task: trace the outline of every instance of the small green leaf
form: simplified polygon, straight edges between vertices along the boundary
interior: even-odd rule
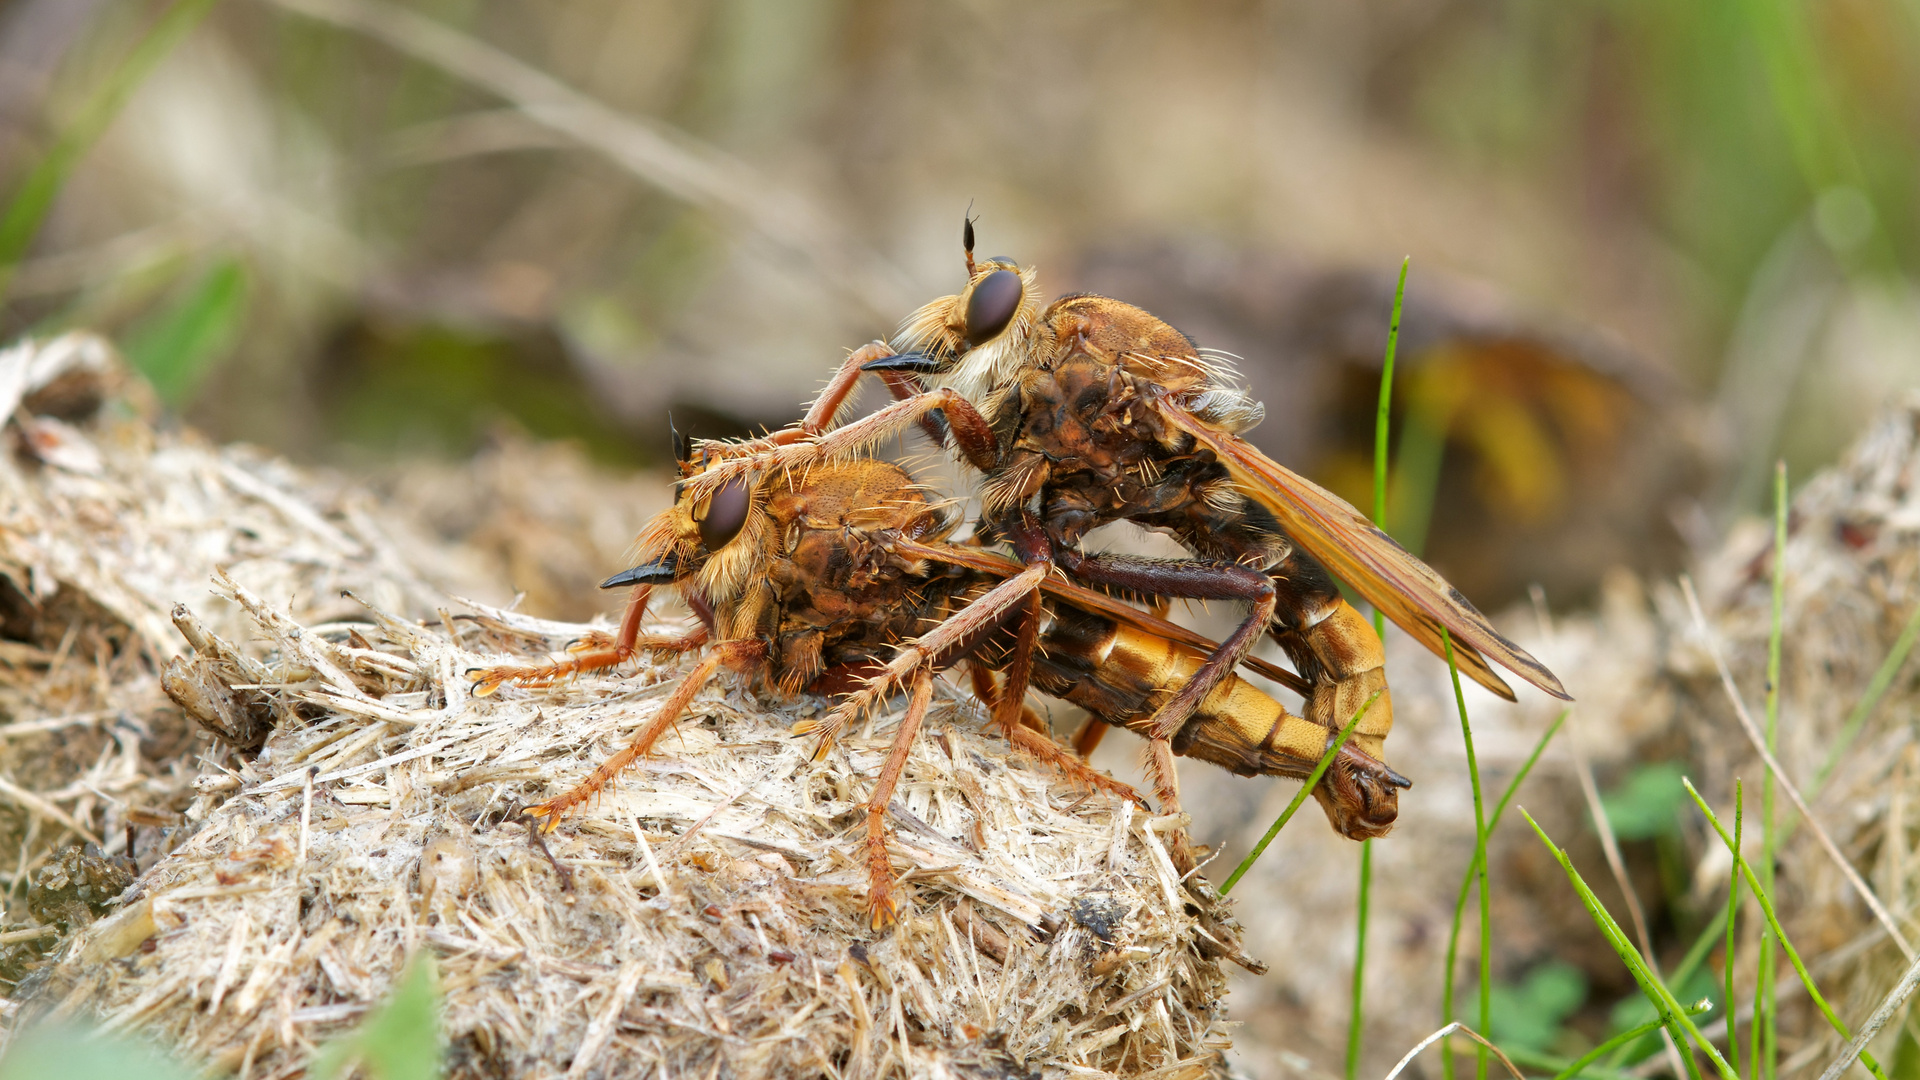
[[[177,294],[175,298],[134,328],[127,337],[126,353],[133,366],[144,374],[167,402],[178,404],[186,398],[210,369],[234,347],[249,304],[248,278],[244,266],[232,258],[221,261]]]
[[[90,1035],[84,1028],[59,1023],[36,1026],[20,1033],[0,1060],[0,1080],[43,1080],[48,1077],[58,1077],[62,1080],[123,1080],[134,1076],[146,1080],[187,1080],[190,1071],[143,1045],[120,1038]]]
[[[1685,796],[1681,785],[1682,769],[1678,764],[1663,762],[1645,765],[1634,770],[1622,785],[1602,796],[1602,805],[1617,838],[1624,840],[1650,839],[1673,831],[1679,826],[1678,810]]]
[[[357,1061],[376,1080],[434,1080],[443,1074],[438,1018],[440,994],[436,970],[429,955],[422,953],[410,961],[389,1001],[365,1020],[357,1031],[328,1043],[316,1057],[310,1075],[317,1080],[331,1080],[342,1075],[348,1065]]]
[[[1547,1049],[1553,1045],[1565,1020],[1585,1002],[1588,989],[1586,977],[1579,968],[1560,960],[1538,965],[1517,985],[1495,985],[1490,992],[1493,1039],[1504,1048],[1514,1046],[1535,1049]]]

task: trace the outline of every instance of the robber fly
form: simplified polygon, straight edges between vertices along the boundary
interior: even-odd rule
[[[1241,437],[1265,412],[1238,383],[1226,359],[1204,353],[1173,327],[1140,308],[1098,295],[1069,295],[1041,307],[1036,272],[1003,258],[976,261],[971,221],[964,230],[967,283],[964,291],[929,303],[907,319],[892,344],[873,343],[852,354],[798,425],[740,447],[741,456],[704,478],[709,487],[762,468],[794,468],[863,450],[915,423],[983,474],[981,536],[1007,540],[1029,561],[1051,561],[1084,584],[1157,596],[1241,601],[1250,613],[1184,686],[1158,706],[1148,733],[1179,748],[1190,738],[1197,707],[1268,632],[1308,682],[1306,714],[1331,729],[1372,695],[1380,695],[1356,741],[1376,757],[1392,720],[1380,643],[1367,622],[1341,597],[1336,577],[1438,655],[1450,641],[1461,671],[1510,701],[1515,696],[1488,661],[1498,663],[1556,697],[1568,696],[1552,672],[1497,632],[1457,590],[1343,500],[1263,455]],[[1081,551],[1080,542],[1094,527],[1121,520],[1169,533],[1197,558],[1154,560]],[[834,417],[864,371],[879,374],[898,401],[870,416],[833,430]],[[1030,620],[1015,651],[1029,647],[1034,631]]]
[[[712,452],[684,462],[676,503],[648,524],[636,542],[641,564],[609,579],[603,587],[633,587],[618,636],[596,635],[577,643],[564,660],[537,666],[504,666],[471,671],[477,695],[486,696],[504,684],[540,685],[623,662],[642,651],[705,653],[630,743],[569,790],[528,810],[552,826],[593,797],[649,749],[723,666],[781,693],[851,691],[857,709],[877,705],[891,669],[902,673],[910,701],[866,808],[871,917],[876,927],[894,919],[893,877],[886,851],[885,812],[929,703],[935,670],[965,660],[976,691],[1009,741],[1082,783],[1141,801],[1133,788],[1092,769],[1054,741],[1018,695],[999,688],[994,673],[1009,668],[1008,688],[1028,683],[1084,707],[1097,723],[1142,729],[1155,701],[1205,663],[1215,644],[1108,596],[988,550],[948,543],[955,518],[897,465],[863,457],[819,466],[804,474],[772,471],[727,482],[708,494],[692,484],[724,448],[707,443]],[[1326,728],[1291,714],[1277,701],[1231,673],[1200,706],[1184,751],[1244,775],[1307,776],[1331,742]],[[1314,792],[1337,830],[1355,837],[1382,835],[1397,816],[1397,790],[1409,782],[1349,743]],[[673,639],[642,637],[638,628],[654,587],[675,587],[700,619],[699,629]],[[1029,607],[1039,615],[1041,649],[1021,660],[1006,623]],[[1172,760],[1149,764],[1170,775]],[[817,730],[804,721],[795,733]]]

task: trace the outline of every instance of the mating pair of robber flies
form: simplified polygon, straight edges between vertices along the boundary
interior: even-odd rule
[[[1163,812],[1179,813],[1174,755],[1198,757],[1243,775],[1308,776],[1343,725],[1360,720],[1313,793],[1337,831],[1356,840],[1386,834],[1397,816],[1399,789],[1410,785],[1380,757],[1393,718],[1379,638],[1334,585],[1337,577],[1436,654],[1449,634],[1459,668],[1497,694],[1514,697],[1489,661],[1564,699],[1562,684],[1535,659],[1496,632],[1464,597],[1340,498],[1267,458],[1239,436],[1263,416],[1226,364],[1147,311],[1106,297],[1070,294],[1042,307],[1035,272],[1001,257],[976,263],[971,220],[964,229],[967,287],[910,315],[890,346],[876,342],[853,352],[798,424],[754,440],[675,442],[680,475],[674,505],[650,521],[636,541],[640,563],[603,584],[632,587],[619,633],[576,642],[563,662],[473,671],[481,696],[507,683],[536,685],[623,663],[640,652],[704,654],[629,745],[568,791],[528,810],[553,826],[647,753],[714,673],[726,667],[787,695],[805,691],[842,697],[829,713],[796,726],[822,755],[848,723],[904,689],[909,702],[866,808],[870,917],[877,928],[898,915],[885,814],[930,701],[934,673],[963,661],[994,726],[1012,743],[1081,783],[1141,801],[1136,791],[1084,764],[1106,726],[1123,726],[1148,740],[1147,771]],[[953,542],[957,518],[899,466],[870,456],[873,446],[917,426],[980,475],[981,515],[968,542]],[[1089,530],[1119,520],[1171,534],[1193,557],[1175,561],[1082,551]],[[1220,644],[1159,618],[1171,598],[1238,601],[1248,614]],[[675,639],[639,635],[652,589],[676,588],[701,623]],[[1081,706],[1092,717],[1068,749],[1024,703],[1030,688]],[[880,377],[896,402],[856,422],[834,426],[845,400],[865,373]],[[1234,673],[1243,665],[1303,695],[1302,717]],[[1291,673],[1250,655],[1264,633],[1293,660]],[[1172,852],[1183,873],[1194,861],[1182,830]]]

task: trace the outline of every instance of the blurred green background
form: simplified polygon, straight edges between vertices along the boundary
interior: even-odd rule
[[[1914,276],[1920,257],[1920,2],[1912,0],[1494,3],[1465,0],[1155,4],[886,3],[879,0],[416,0],[13,0],[0,9],[0,170],[11,199],[0,233],[7,334],[85,324],[112,332],[184,416],[219,439],[251,439],[302,459],[367,463],[404,455],[465,456],[502,428],[578,440],[610,463],[659,464],[667,412],[700,436],[789,421],[846,349],[889,332],[912,307],[961,285],[958,225],[971,205],[985,249],[1037,264],[1049,293],[1089,287],[1141,303],[1232,354],[1271,412],[1255,441],[1364,503],[1375,375],[1397,263],[1412,255],[1394,526],[1485,605],[1517,598],[1529,581],[1578,603],[1609,564],[1668,570],[1761,500],[1768,463],[1784,454],[1798,476],[1829,459],[1879,403],[1920,377]]]

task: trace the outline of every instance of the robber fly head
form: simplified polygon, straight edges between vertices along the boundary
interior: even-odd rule
[[[952,387],[971,399],[1008,381],[1029,358],[1041,309],[1036,271],[1002,255],[976,262],[973,252],[972,220],[967,221],[963,238],[968,282],[960,293],[932,301],[906,318],[891,344],[899,355],[888,367],[918,373],[928,385]]]
[[[633,554],[637,563],[671,568],[674,581],[693,579],[701,594],[717,602],[738,592],[764,560],[761,550],[767,516],[754,474],[740,474],[707,492],[688,482],[705,471],[714,459],[703,445],[698,450],[676,437],[679,479],[674,486],[675,504],[651,519],[638,536]]]

